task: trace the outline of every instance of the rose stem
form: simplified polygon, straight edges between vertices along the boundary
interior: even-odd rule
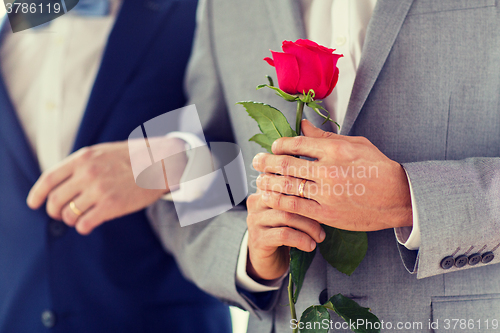
[[[299,137],[301,134],[301,122],[303,114],[304,104],[304,102],[300,100],[298,100],[297,103],[296,123],[296,132]]]
[[[290,271],[289,275],[288,294],[289,301],[291,314],[292,320],[294,320],[295,323],[297,323],[297,317],[296,313],[295,304],[293,300],[293,287],[292,274]],[[297,333],[298,332],[298,328],[294,328],[296,329],[293,329],[293,333]]]

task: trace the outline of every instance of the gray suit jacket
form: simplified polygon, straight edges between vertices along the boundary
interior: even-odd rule
[[[420,219],[422,244],[418,252],[398,246],[392,229],[368,233],[369,248],[365,259],[350,278],[332,269],[318,254],[309,271],[297,306],[299,313],[308,305],[318,304],[320,294],[331,296],[340,292],[369,307],[384,323],[391,323],[393,331],[430,332],[429,321],[438,322],[437,331],[460,331],[458,327],[447,330],[447,319],[474,320],[474,332],[485,331],[486,320],[500,319],[500,264],[500,250],[494,251],[495,257],[492,263],[445,270],[439,265],[445,256],[488,252],[500,243],[500,85],[500,6],[496,0],[379,0],[370,23],[342,134],[365,136],[390,158],[401,163],[410,175]],[[258,131],[257,125],[236,102],[244,100],[264,101],[284,111],[290,122],[294,124],[295,106],[282,100],[269,91],[256,91],[255,86],[266,81],[264,76],[275,71],[261,59],[269,55],[269,49],[280,50],[282,39],[293,40],[305,37],[299,2],[288,0],[206,0],[200,4],[197,37],[187,79],[187,87],[192,103],[196,104],[206,131],[213,140],[227,140],[233,128],[234,137],[244,153],[250,189],[254,192],[256,172],[251,168],[252,157],[262,149],[247,140]],[[209,221],[182,228],[168,216],[176,215],[169,203],[158,203],[150,212],[167,249],[174,253],[185,275],[205,290],[232,304],[236,304],[252,312],[249,332],[290,332],[286,292],[281,291],[274,307],[266,311],[257,308],[235,289],[235,270],[241,239],[246,229],[246,210],[233,210]],[[316,124],[322,123],[315,114],[306,109],[306,116]],[[396,329],[399,321],[411,329]]]

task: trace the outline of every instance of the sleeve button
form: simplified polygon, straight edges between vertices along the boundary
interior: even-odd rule
[[[440,266],[444,269],[449,269],[454,266],[455,262],[454,258],[452,256],[448,256],[444,258],[443,258],[440,264]]]

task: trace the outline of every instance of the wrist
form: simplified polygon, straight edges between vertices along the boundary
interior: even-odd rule
[[[272,281],[282,278],[285,273],[289,270],[287,265],[279,265],[278,269],[273,269],[274,265],[266,263],[263,265],[259,265],[262,267],[256,267],[252,264],[250,248],[247,255],[247,262],[246,269],[247,275],[251,278],[256,282],[261,284],[266,285]],[[285,262],[289,263],[289,259]]]
[[[398,206],[396,218],[395,227],[412,227],[413,223],[412,204],[410,187],[407,175],[403,167],[398,162],[399,183],[399,187],[396,192],[398,199]]]

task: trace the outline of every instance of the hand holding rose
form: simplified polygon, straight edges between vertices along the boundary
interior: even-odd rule
[[[354,231],[371,231],[412,225],[411,199],[407,177],[404,170],[400,164],[389,159],[364,137],[347,137],[320,130],[307,121],[303,121],[304,137],[284,138],[278,139],[273,145],[274,155],[262,154],[257,155],[254,160],[254,168],[264,173],[257,182],[264,203],[271,208],[303,216],[336,228]],[[307,179],[303,190],[304,198],[300,197],[298,190],[302,179]],[[305,156],[318,159],[314,161],[307,161],[293,156]]]
[[[325,233],[321,226],[318,222],[299,215],[269,208],[262,200],[260,192],[249,196],[247,200],[248,215],[247,220],[249,236],[248,245],[249,251],[247,265],[247,272],[253,279],[274,280],[284,275],[288,269],[289,263],[289,247],[295,247],[306,252],[310,252],[315,249],[317,243],[322,242],[325,238]]]

